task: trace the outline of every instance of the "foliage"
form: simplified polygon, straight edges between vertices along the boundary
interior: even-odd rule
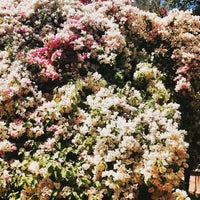
[[[173,9],[185,10],[192,9],[194,15],[200,15],[200,1],[198,0],[146,0],[148,1],[142,0],[136,0],[132,2],[134,2],[134,5],[143,10],[148,11],[155,12],[161,15],[162,16],[166,16],[167,13],[166,12]]]
[[[157,12],[159,10],[160,4],[160,0],[151,0],[147,1],[143,0],[134,0],[134,5],[143,10],[144,10],[152,12]]]
[[[164,1],[165,4],[168,9],[179,8],[177,9],[183,10],[192,9],[194,14],[199,15],[200,15],[200,1],[198,0],[180,0],[182,1],[178,0],[168,0]]]

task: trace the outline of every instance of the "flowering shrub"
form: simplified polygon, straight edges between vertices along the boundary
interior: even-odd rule
[[[19,1],[18,0],[0,1],[0,137],[0,196],[4,199],[70,199],[88,199],[92,200],[105,199],[140,199],[143,194],[146,199],[164,200],[169,199],[189,199],[183,187],[184,179],[184,171],[188,166],[188,157],[187,150],[189,145],[186,141],[187,132],[198,136],[185,126],[183,122],[189,119],[183,115],[185,110],[199,110],[199,52],[200,48],[199,37],[200,20],[198,16],[193,16],[188,12],[173,10],[166,17],[160,18],[155,14],[139,10],[128,0],[88,1],[56,0],[52,1],[44,0]],[[199,114],[194,117],[194,126],[198,127]],[[190,103],[187,109],[183,107],[189,98]]]

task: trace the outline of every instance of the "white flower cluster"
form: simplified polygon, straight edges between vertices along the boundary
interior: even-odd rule
[[[136,66],[136,70],[133,76],[133,79],[136,81],[140,83],[147,82],[147,91],[151,94],[151,98],[156,102],[160,102],[158,101],[165,103],[170,99],[170,93],[169,93],[161,80],[159,80],[162,76],[161,74],[155,66],[154,68],[151,64],[147,63],[140,63]]]
[[[151,100],[147,101],[141,100],[141,96],[140,92],[127,85],[124,89],[114,93],[114,88],[102,88],[94,95],[87,96],[87,104],[89,107],[89,112],[86,116],[80,129],[80,134],[88,135],[95,138],[95,142],[92,154],[85,155],[84,158],[93,169],[93,181],[100,181],[108,188],[114,190],[112,199],[127,199],[135,199],[137,195],[137,190],[140,184],[144,183],[148,185],[152,194],[153,199],[161,198],[166,199],[172,198],[173,188],[177,187],[184,175],[184,168],[188,166],[186,163],[188,156],[186,153],[188,145],[184,140],[186,132],[179,129],[180,112],[177,110],[180,105],[173,103],[165,103],[161,105],[156,102]],[[134,98],[136,102],[141,102],[134,106],[127,100]],[[80,138],[79,133],[74,140],[75,144]],[[163,197],[163,192],[166,193],[166,198]]]

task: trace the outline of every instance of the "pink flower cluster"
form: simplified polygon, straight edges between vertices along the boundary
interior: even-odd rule
[[[74,44],[75,40],[77,40],[79,36],[71,31],[66,31],[68,32],[63,33],[63,36],[56,35],[49,39],[47,43],[43,47],[32,50],[27,54],[27,61],[30,66],[35,64],[39,66],[41,68],[39,72],[41,75],[50,79],[53,80],[60,78],[61,79],[61,75],[70,71],[76,71],[76,67],[78,67],[78,63],[83,63],[86,58],[88,58],[86,53],[79,53],[75,51],[74,50]]]

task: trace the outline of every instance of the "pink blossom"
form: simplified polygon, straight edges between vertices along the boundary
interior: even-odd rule
[[[79,124],[83,121],[83,119],[80,115],[80,117],[77,117],[73,119],[74,123],[78,125]]]
[[[21,27],[19,28],[14,28],[14,32],[22,34],[24,34],[26,31],[25,27]]]
[[[17,125],[23,124],[21,123],[23,122],[19,119],[14,119],[14,123]]]
[[[52,63],[54,61],[58,58],[60,58],[62,54],[62,50],[60,49],[56,50],[53,54],[52,52],[51,59]]]
[[[23,58],[25,57],[25,54],[22,52],[18,52],[17,54],[17,58],[20,58],[18,59]]]
[[[19,16],[24,17],[25,16],[25,12],[19,12],[18,14]]]
[[[182,84],[180,88],[180,90],[187,90],[188,88],[189,87],[185,84]]]
[[[89,0],[79,0],[81,3],[86,4],[91,3],[91,1]]]
[[[85,53],[81,54],[77,54],[78,60],[79,62],[83,62],[86,58],[88,58],[87,54]]]
[[[35,51],[39,54],[46,53],[47,49],[47,47],[40,47],[42,48],[39,48]]]
[[[52,149],[53,148],[55,143],[55,139],[53,138],[48,138],[46,143],[45,141],[45,147],[49,149]]]
[[[11,149],[12,152],[17,150],[17,147],[16,146],[12,146]]]
[[[5,180],[6,182],[10,182],[11,180],[11,178],[8,171],[6,170],[4,170],[3,173],[2,177],[4,181]]]
[[[10,88],[6,90],[7,95],[8,95],[12,96],[13,90],[14,89]]]
[[[17,138],[18,136],[18,132],[17,131],[13,131],[9,133],[10,136],[14,138]]]
[[[77,28],[83,30],[84,26],[80,23],[79,19],[76,19],[74,18],[70,20],[69,19],[68,23],[73,26],[73,25]]]
[[[52,132],[56,132],[58,129],[59,128],[58,125],[54,125],[50,127],[46,130]]]
[[[57,72],[48,70],[46,70],[42,73],[45,75],[49,78],[53,80],[57,79],[59,76],[59,74]]]
[[[51,48],[55,48],[56,49],[60,47],[61,43],[60,38],[55,38],[55,39],[48,42],[47,47],[49,51]]]
[[[0,150],[0,156],[4,156],[5,152],[2,150]]]
[[[186,90],[190,91],[191,89],[191,85],[189,81],[186,77],[183,77],[183,76],[179,74],[179,76],[178,76],[173,80],[176,81],[176,85],[175,90],[177,92],[184,90]]]
[[[13,158],[12,160],[10,160],[9,164],[10,162],[10,164],[14,163],[14,162]]]
[[[179,74],[181,73],[186,74],[187,73],[189,68],[186,66],[182,66],[180,67],[179,67],[176,73]]]

